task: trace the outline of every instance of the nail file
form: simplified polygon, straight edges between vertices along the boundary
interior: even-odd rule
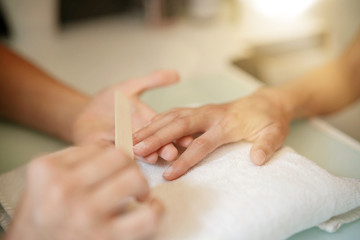
[[[120,148],[129,156],[134,159],[133,149],[132,132],[131,117],[131,113],[130,104],[126,96],[124,96],[121,92],[117,91],[115,93],[115,105],[114,103],[115,109],[115,144],[116,148]]]

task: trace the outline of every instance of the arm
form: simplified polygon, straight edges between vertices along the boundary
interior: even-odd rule
[[[139,99],[143,92],[150,89],[175,83],[180,79],[175,71],[158,71],[146,77],[129,80],[103,90],[91,99],[87,96],[61,83],[13,52],[0,45],[0,116],[37,129],[60,138],[60,139],[80,145],[106,140],[112,142],[114,138],[114,114],[113,97],[115,91],[121,91],[128,97],[133,109],[132,123],[135,131],[141,127],[154,116],[155,112]],[[172,144],[168,144],[156,152],[152,153],[145,157],[148,162],[155,163],[159,155],[166,160],[174,160],[177,155],[177,150]]]
[[[197,108],[184,108],[171,110],[155,117],[150,124],[134,134],[134,150],[135,154],[142,156],[154,151],[163,145],[187,135],[198,133],[203,133],[191,143],[186,150],[165,172],[163,176],[168,180],[172,180],[181,176],[219,146],[228,143],[244,140],[254,143],[250,151],[250,158],[257,165],[264,165],[283,144],[289,131],[289,125],[292,119],[334,112],[353,102],[360,97],[360,34],[347,51],[337,59],[324,65],[300,79],[285,85],[273,88],[267,87],[258,90],[251,95],[226,104],[208,105]]]
[[[297,80],[276,88],[270,88],[259,90],[259,94],[263,93],[276,101],[280,101],[289,112],[292,118],[300,118],[327,114],[335,112],[355,101],[360,97],[360,33],[343,55],[336,59],[311,72],[303,77]]]
[[[0,45],[0,116],[37,129],[58,137],[65,141],[72,142],[72,124],[77,115],[84,106],[90,100],[87,96],[58,82],[35,66],[12,52],[8,49]]]

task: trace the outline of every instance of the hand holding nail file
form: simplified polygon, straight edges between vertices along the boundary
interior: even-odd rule
[[[134,159],[133,149],[132,132],[131,117],[131,113],[130,104],[128,100],[121,92],[117,91],[115,94],[115,105],[114,103],[115,109],[115,144],[116,148],[121,148],[130,158]]]

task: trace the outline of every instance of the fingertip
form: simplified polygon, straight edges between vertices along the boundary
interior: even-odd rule
[[[154,72],[153,71],[152,76],[156,77],[162,81],[164,81],[168,83],[174,83],[179,81],[180,80],[180,76],[178,72],[174,70],[158,70]]]
[[[174,167],[171,164],[171,166],[167,168],[163,174],[163,178],[169,181],[173,180],[174,179],[176,178],[174,176],[176,171]]]
[[[267,157],[265,153],[262,149],[252,149],[250,156],[252,162],[257,165],[260,166],[264,165],[266,163]]]
[[[182,176],[185,172],[178,167],[177,168],[176,164],[169,165],[171,166],[167,168],[163,174],[163,178],[168,181],[171,181],[176,179]]]
[[[185,136],[187,137],[184,137],[176,141],[176,143],[182,147],[187,148],[190,146],[194,139],[192,138],[194,137],[189,136]]]
[[[172,71],[174,82],[178,82],[180,80],[180,76],[179,72],[174,70],[169,70]]]
[[[178,155],[178,151],[173,144],[169,144],[161,148],[158,152],[160,157],[167,161],[172,161],[176,159]]]
[[[144,152],[146,151],[146,147],[147,147],[145,142],[143,141],[140,142],[133,146],[133,150],[136,155],[140,156],[144,156]]]
[[[144,156],[145,161],[151,164],[155,164],[157,162],[158,158],[158,153],[154,152],[155,153],[152,153],[149,155],[145,157]]]

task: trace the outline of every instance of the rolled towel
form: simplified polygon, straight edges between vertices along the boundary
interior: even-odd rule
[[[278,151],[266,165],[259,167],[250,162],[249,153],[252,144],[246,143],[233,143],[219,148],[182,177],[174,181],[168,182],[162,178],[162,174],[166,167],[165,161],[156,165],[151,165],[138,161],[141,168],[147,177],[152,188],[152,195],[162,200],[166,208],[165,218],[155,239],[180,239],[212,240],[223,239],[248,239],[285,239],[298,232],[319,224],[321,229],[331,232],[335,231],[344,223],[360,219],[360,180],[334,176],[311,161],[293,151],[292,149],[285,147]],[[0,224],[6,229],[10,222],[24,187],[25,179],[25,167],[21,167],[10,172],[0,175]]]
[[[283,148],[275,154],[271,160],[264,166],[256,166],[250,161],[249,152],[252,144],[246,143],[234,143],[219,148],[191,170],[184,176],[174,181],[168,182],[164,181],[161,176],[166,167],[164,164],[154,165],[139,163],[153,188],[152,195],[164,201],[166,211],[165,219],[155,239],[163,240],[168,239],[206,240],[213,239],[247,239],[285,239],[298,232],[312,227],[322,223],[321,229],[332,231],[339,227],[342,223],[357,220],[360,216],[360,212],[355,209],[360,206],[360,180],[334,176],[311,161],[300,155],[288,147]],[[341,216],[331,219],[332,217],[352,211],[352,218]]]

